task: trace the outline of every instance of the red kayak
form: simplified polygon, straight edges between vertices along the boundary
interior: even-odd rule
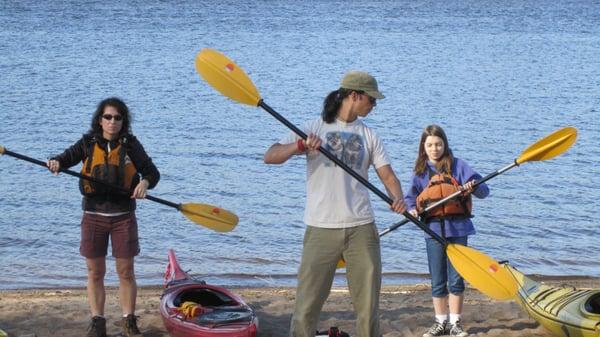
[[[203,281],[195,280],[182,270],[177,261],[173,250],[171,248],[168,253],[169,261],[165,275],[165,289],[161,297],[160,312],[165,326],[172,337],[257,337],[258,319],[254,312],[240,297],[221,287],[207,284]]]

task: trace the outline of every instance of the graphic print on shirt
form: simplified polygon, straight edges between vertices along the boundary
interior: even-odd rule
[[[362,165],[365,155],[365,149],[364,142],[361,136],[357,134],[345,132],[328,132],[326,135],[326,141],[325,148],[348,166],[354,169],[359,169]],[[328,166],[334,166],[335,164],[329,161],[325,164]]]

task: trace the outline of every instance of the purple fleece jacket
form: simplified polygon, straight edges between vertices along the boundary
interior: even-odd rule
[[[475,234],[475,228],[470,218],[450,220],[452,219],[445,220],[445,237],[457,237]],[[404,198],[409,211],[416,208],[416,198],[424,189],[427,185],[429,180],[429,173],[426,172],[420,175],[413,175],[410,188]],[[457,179],[458,183],[462,185],[469,181],[482,179],[482,176],[476,172],[465,162],[457,157],[453,159],[452,175]],[[489,188],[485,183],[478,186],[472,194],[478,198],[483,199],[489,195]],[[442,235],[439,221],[432,220],[429,224],[430,228],[439,235]],[[435,172],[435,164],[428,162],[428,166]],[[429,239],[429,234],[425,236]]]

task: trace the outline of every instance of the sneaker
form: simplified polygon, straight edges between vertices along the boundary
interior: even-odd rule
[[[448,322],[444,320],[443,324],[436,321],[428,330],[424,335],[423,333],[423,337],[430,337],[446,335],[447,333]]]
[[[106,330],[106,319],[103,317],[98,316],[94,316],[91,320],[90,324],[88,327],[85,337],[107,337]]]
[[[128,337],[141,337],[142,335],[140,331],[137,326],[137,319],[138,317],[133,314],[130,314],[126,317],[122,318],[121,322],[121,326],[123,330],[123,336]]]
[[[449,332],[452,337],[465,337],[469,335],[466,331],[464,331],[460,321],[459,319],[456,323],[451,325],[450,332]]]

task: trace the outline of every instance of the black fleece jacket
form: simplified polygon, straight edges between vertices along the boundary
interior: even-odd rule
[[[113,213],[131,211],[136,207],[135,200],[129,197],[114,191],[110,191],[104,194],[83,197],[82,206],[84,211],[107,213]],[[127,153],[138,173],[149,182],[149,190],[156,186],[160,178],[160,173],[135,136],[129,134],[120,139],[126,144]],[[84,162],[92,146],[95,142],[106,151],[109,141],[101,137],[95,137],[87,134],[59,155],[52,158],[60,162],[60,168],[69,168],[81,162]],[[116,148],[120,140],[111,141],[111,148]]]

